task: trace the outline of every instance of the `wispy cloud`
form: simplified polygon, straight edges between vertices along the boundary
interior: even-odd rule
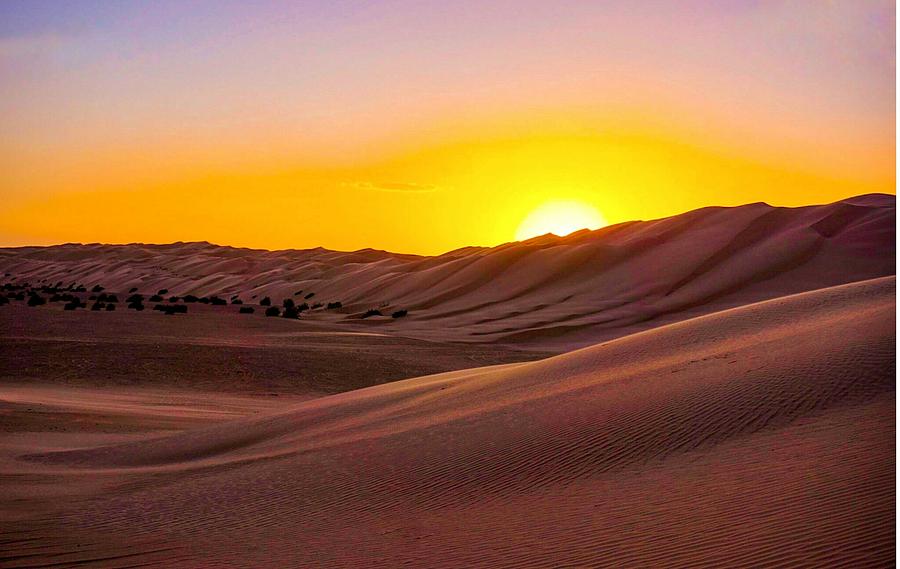
[[[343,185],[349,187],[360,189],[386,192],[405,193],[430,193],[438,191],[439,187],[431,185],[411,183],[395,182],[350,182]]]
[[[0,59],[8,59],[48,54],[56,51],[62,46],[63,42],[62,38],[58,35],[54,34],[37,34],[39,35],[18,36],[0,37]]]

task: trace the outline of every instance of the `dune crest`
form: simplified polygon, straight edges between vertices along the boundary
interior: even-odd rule
[[[50,506],[15,532],[17,540],[35,539],[26,564],[47,560],[102,563],[128,550],[128,563],[157,562],[235,566],[329,565],[333,566],[530,567],[564,564],[584,566],[717,565],[758,566],[886,565],[893,559],[895,306],[895,278],[888,277],[784,297],[688,320],[537,362],[472,369],[407,380],[289,405],[277,412],[136,442],[20,456],[4,474],[85,488],[79,508],[63,510]],[[92,481],[100,479],[105,490],[98,496]]]
[[[203,242],[165,245],[70,245],[0,249],[0,270],[20,280],[96,284],[121,292],[136,287],[148,293],[164,288],[177,295],[239,295],[245,300],[293,298],[296,291],[315,292],[315,302],[342,301],[341,314],[322,315],[324,319],[338,320],[352,328],[390,327],[389,332],[424,339],[515,344],[525,348],[571,349],[683,319],[778,296],[894,274],[895,196],[872,194],[821,206],[777,208],[760,203],[731,208],[709,207],[661,220],[625,223],[562,238],[550,235],[490,248],[469,247],[434,257],[395,254],[370,249],[344,253],[323,249],[270,251],[222,247]],[[386,315],[397,309],[409,310],[409,316],[393,323],[377,319],[361,321],[347,317],[379,306]]]

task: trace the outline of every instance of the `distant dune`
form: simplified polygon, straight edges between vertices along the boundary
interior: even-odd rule
[[[115,291],[168,289],[173,294],[239,296],[246,301],[270,296],[277,302],[301,290],[315,293],[315,301],[342,301],[342,319],[379,306],[385,314],[396,309],[408,309],[409,317],[394,322],[377,319],[347,322],[349,326],[391,326],[390,333],[425,339],[510,343],[525,348],[569,349],[695,316],[766,299],[895,273],[895,196],[871,194],[821,206],[778,208],[758,203],[733,208],[711,207],[660,220],[625,223],[594,231],[584,231],[562,238],[550,235],[490,248],[470,247],[431,258],[375,251],[337,252],[323,249],[274,251],[231,248],[202,243],[179,243],[168,245],[69,245],[0,249],[0,271],[20,280],[96,284]]]
[[[713,566],[732,567],[891,566],[894,553],[895,278],[888,277],[771,300],[677,323],[541,361],[466,370],[412,379],[289,405],[257,416],[140,440],[62,450],[49,439],[0,463],[5,481],[27,495],[28,515],[1,533],[5,567],[57,565],[225,567],[384,567]]]

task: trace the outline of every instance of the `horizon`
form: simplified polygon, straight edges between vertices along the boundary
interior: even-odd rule
[[[70,242],[163,242],[207,240],[268,249],[324,247],[336,250],[378,249],[430,256],[465,246],[493,246],[525,236],[674,215],[714,203],[728,207],[762,200],[782,207],[827,202],[865,193],[895,194],[895,5],[888,1],[780,4],[739,1],[712,4],[694,0],[680,3],[545,4],[400,2],[378,5],[361,2],[244,5],[230,2],[4,3],[0,10],[1,167],[0,246]]]
[[[310,251],[318,249],[340,253],[355,253],[365,251],[373,251],[402,256],[439,257],[463,249],[471,248],[490,249],[516,243],[526,242],[546,237],[553,237],[561,240],[585,232],[592,233],[624,224],[653,222],[685,215],[701,209],[712,208],[730,209],[759,204],[774,208],[783,208],[792,209],[822,206],[865,196],[883,196],[896,199],[896,194],[873,192],[851,196],[833,202],[808,204],[793,206],[780,206],[761,201],[728,206],[709,205],[661,217],[648,219],[634,219],[608,224],[595,229],[581,228],[564,235],[549,232],[524,239],[512,239],[491,246],[477,245],[467,245],[432,254],[424,254],[367,247],[349,250],[334,249],[323,246],[273,248],[257,247],[236,244],[215,242],[203,239],[187,241],[151,242],[142,241],[124,242],[84,242],[72,241],[44,244],[0,245],[0,249],[43,248],[70,246],[111,246],[116,247],[139,246],[163,247],[177,245],[204,244],[216,247],[270,252],[301,251]]]

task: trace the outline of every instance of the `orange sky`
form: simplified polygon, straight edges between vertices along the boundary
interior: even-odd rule
[[[67,6],[4,3],[0,47],[0,245],[195,240],[267,248],[373,248],[432,254],[468,245],[492,245],[511,240],[527,214],[548,201],[580,201],[595,207],[609,223],[670,215],[698,207],[764,201],[777,205],[823,203],[864,192],[895,192],[894,9],[891,2],[733,3],[630,4],[533,6],[532,12],[503,2],[448,7],[438,3],[402,3],[376,8],[361,4],[292,7],[263,3],[251,10],[241,4],[183,6],[178,3]]]

